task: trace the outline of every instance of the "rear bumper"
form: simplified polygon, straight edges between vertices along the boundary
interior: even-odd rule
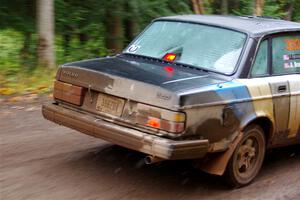
[[[43,117],[58,124],[66,126],[86,134],[94,136],[115,144],[163,159],[190,159],[201,158],[207,153],[209,145],[209,140],[191,140],[177,141],[164,138],[146,133],[133,129],[114,124],[84,113],[79,112],[53,104],[46,104],[42,106]]]

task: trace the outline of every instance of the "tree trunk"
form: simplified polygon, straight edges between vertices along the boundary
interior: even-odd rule
[[[264,0],[255,0],[255,4],[254,11],[253,15],[258,16],[262,16],[263,14]]]
[[[55,63],[54,42],[54,9],[53,0],[37,0],[37,15],[38,37],[38,47],[37,51],[38,55],[38,62],[39,66],[41,66],[51,68],[55,67]]]
[[[138,29],[138,25],[136,21],[137,20],[135,20],[131,18],[132,19],[127,19],[125,22],[125,36],[127,40],[126,42],[129,42],[133,40],[136,35]]]
[[[29,67],[27,63],[27,62],[29,58],[29,51],[31,40],[31,32],[26,31],[24,34],[25,37],[24,40],[23,46],[20,52],[20,56],[21,58],[22,64],[26,70]]]
[[[115,3],[115,1],[111,1],[111,8],[106,10],[106,28],[107,32],[106,41],[106,46],[109,52],[109,54],[113,54],[121,52],[123,48],[124,33],[123,28],[122,15],[122,11],[123,5],[120,3]]]
[[[130,15],[126,17],[124,22],[125,34],[125,43],[127,46],[127,43],[132,41],[138,32],[139,28],[138,19],[138,15],[136,12],[136,11],[133,6],[131,1],[127,1],[124,8],[125,8],[126,12],[130,13]]]
[[[78,36],[79,40],[81,45],[84,45],[87,41],[88,43],[89,37],[89,35],[85,33],[79,33]]]
[[[63,36],[63,42],[64,56],[68,56],[69,54],[69,50],[71,37],[69,33],[64,33]]]
[[[228,0],[222,0],[221,9],[222,16],[223,15],[227,15],[228,13]]]
[[[204,14],[204,7],[203,0],[191,0],[194,13],[197,14]]]
[[[292,2],[290,2],[287,8],[285,19],[286,20],[287,20],[291,21],[292,19],[294,8],[294,3]]]

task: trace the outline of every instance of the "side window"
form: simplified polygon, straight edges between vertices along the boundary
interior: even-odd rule
[[[255,77],[256,76],[266,75],[268,72],[268,42],[269,41],[265,40],[260,44],[258,52],[256,56],[254,64],[252,68],[251,75]]]
[[[274,37],[272,40],[272,73],[276,75],[277,74],[286,74],[291,73],[300,72],[300,35],[294,35],[292,36],[286,36]]]

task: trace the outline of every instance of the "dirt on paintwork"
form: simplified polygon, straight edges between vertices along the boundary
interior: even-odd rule
[[[77,132],[44,120],[41,114],[41,102],[50,100],[46,97],[41,97],[26,101],[7,101],[2,98],[0,105],[0,200],[34,199],[39,200],[68,199],[72,200],[115,199],[156,199],[191,199],[212,200],[216,199],[269,200],[298,200],[300,196],[300,146],[275,149],[268,153],[262,170],[255,182],[246,187],[233,190],[226,186],[220,177],[208,175],[193,168],[190,161],[166,161],[153,165],[147,165],[143,164],[144,155]]]

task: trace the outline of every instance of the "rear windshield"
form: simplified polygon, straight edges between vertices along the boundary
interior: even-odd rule
[[[153,23],[137,38],[124,50],[124,53],[139,55],[162,59],[167,55],[175,55],[175,60],[173,62],[191,65],[200,68],[204,68],[208,70],[216,71],[227,74],[231,74],[234,70],[242,51],[246,38],[246,34],[231,30],[205,25],[181,22],[163,21],[157,21]]]

